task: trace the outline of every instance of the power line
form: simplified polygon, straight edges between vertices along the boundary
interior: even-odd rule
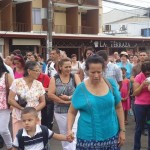
[[[102,5],[108,8],[112,8],[110,9],[116,10],[130,14],[133,14],[137,16],[141,14],[138,13],[133,13],[133,10],[132,12],[130,11],[129,13],[129,10],[121,10],[113,7],[107,6],[104,4]],[[109,13],[108,11],[107,13]]]
[[[129,7],[141,9],[145,10],[149,10],[148,9],[147,7],[143,7],[135,5],[133,5],[125,3],[115,1],[109,0],[102,0],[105,2],[111,3],[124,6]]]

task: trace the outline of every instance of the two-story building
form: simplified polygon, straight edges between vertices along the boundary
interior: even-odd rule
[[[1,0],[0,3],[0,52],[5,56],[15,49],[20,49],[24,54],[27,50],[40,52],[45,53],[46,47],[47,29],[48,31],[47,24],[47,19],[46,15],[48,4],[48,0]],[[98,35],[102,30],[100,23],[102,11],[101,0],[52,0],[53,4],[53,46],[56,46],[61,49],[65,49],[69,54],[72,49],[74,53],[78,53],[81,46],[83,46],[80,35]],[[65,35],[76,35],[80,38],[75,40],[72,39],[68,40]],[[86,46],[90,45],[88,41],[88,45]]]

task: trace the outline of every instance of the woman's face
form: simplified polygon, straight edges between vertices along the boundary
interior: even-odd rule
[[[77,59],[76,57],[72,57],[71,59],[74,63],[75,61],[76,63]]]
[[[32,55],[30,57],[30,61],[36,61],[35,57]]]
[[[14,65],[15,63],[16,68],[22,68],[22,65],[20,61],[18,60],[14,60]]]
[[[71,73],[71,62],[69,61],[65,62],[64,63],[60,68],[61,72],[62,73],[67,75]]]
[[[89,63],[89,68],[88,73],[89,77],[92,82],[96,82],[100,81],[102,77],[103,69],[102,64],[98,63],[97,64],[93,63],[91,63],[90,65]]]
[[[88,57],[93,55],[93,52],[91,50],[87,50],[86,54],[86,58],[88,58]]]
[[[121,62],[127,62],[127,57],[124,55],[122,55],[121,58]]]
[[[29,69],[28,72],[29,76],[34,79],[37,79],[39,77],[40,73],[40,69],[38,65],[36,66],[32,69]]]
[[[137,63],[138,61],[138,57],[136,56],[133,57],[133,62]]]

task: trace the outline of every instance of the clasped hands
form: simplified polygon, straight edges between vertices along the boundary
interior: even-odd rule
[[[71,131],[67,133],[66,137],[67,141],[71,143],[74,139],[74,132]]]
[[[61,94],[59,97],[60,98],[66,101],[70,101],[69,96]]]

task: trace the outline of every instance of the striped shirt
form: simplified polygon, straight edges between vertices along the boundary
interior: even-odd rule
[[[24,150],[35,150],[33,149],[38,150],[43,150],[44,148],[43,137],[42,130],[40,126],[41,125],[36,125],[36,131],[34,136],[32,138],[31,136],[27,134],[26,130],[24,128],[23,131],[22,135],[24,138]],[[17,136],[16,135],[16,139],[15,137],[13,144],[13,147],[18,148],[19,148],[19,144]],[[49,136],[48,135],[49,139],[53,136],[54,133],[50,130],[48,128]]]

